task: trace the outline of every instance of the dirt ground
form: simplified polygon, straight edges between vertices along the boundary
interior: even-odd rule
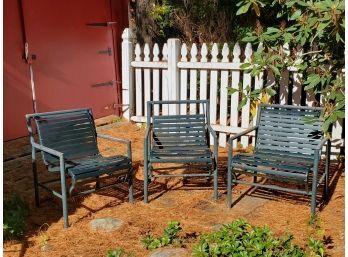
[[[28,230],[22,241],[4,242],[4,256],[105,256],[108,249],[123,248],[137,256],[148,256],[149,251],[144,249],[140,240],[147,232],[159,236],[170,219],[180,221],[183,229],[181,234],[191,233],[198,236],[203,233],[211,232],[217,225],[229,222],[241,216],[254,225],[269,225],[276,234],[288,232],[294,235],[296,243],[302,246],[306,243],[310,229],[308,225],[310,200],[299,196],[259,189],[246,193],[247,187],[238,186],[233,189],[233,197],[237,201],[231,210],[226,208],[226,188],[224,177],[227,160],[227,149],[219,148],[219,191],[222,195],[216,203],[212,198],[212,186],[201,180],[189,181],[184,182],[180,179],[156,180],[150,184],[150,204],[142,203],[143,189],[143,143],[144,129],[128,122],[121,122],[97,128],[99,132],[113,136],[130,139],[132,143],[134,169],[136,173],[135,186],[135,204],[127,203],[127,186],[123,185],[81,197],[69,200],[69,221],[71,225],[68,229],[63,229],[60,200],[42,191],[40,208],[35,207],[30,153],[27,138],[4,143],[4,198],[17,191],[29,207]],[[319,218],[322,234],[325,239],[326,252],[331,256],[344,256],[344,165],[332,162],[330,187],[332,192],[329,202],[320,204]],[[111,232],[96,232],[90,230],[89,223],[93,218],[112,217],[124,220],[121,229]],[[125,151],[125,146],[101,140],[98,145],[105,155]],[[39,167],[39,178],[48,179],[54,175],[47,172],[40,160]],[[47,251],[42,251],[41,247],[45,241],[52,247]],[[193,244],[189,242],[185,245],[190,250]]]

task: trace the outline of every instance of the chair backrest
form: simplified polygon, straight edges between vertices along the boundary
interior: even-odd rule
[[[150,115],[152,118],[152,124],[153,128],[152,139],[152,146],[162,149],[170,149],[190,146],[191,147],[206,145],[209,143],[209,137],[207,137],[207,131],[206,124],[209,124],[209,100],[186,100],[182,101],[148,101],[148,126],[151,121]],[[160,107],[166,104],[168,108],[174,108],[179,111],[183,111],[182,105],[184,105],[185,113],[183,114],[169,115],[171,114],[163,115],[160,111],[155,116],[154,111],[156,104],[159,111]],[[189,106],[195,105],[200,112],[190,114],[189,108],[185,108]]]
[[[63,153],[65,158],[69,160],[98,154],[96,131],[92,113],[90,109],[74,109],[76,110],[71,110],[52,112],[32,114],[27,116],[28,122],[28,127],[31,123],[31,119],[35,120],[39,138],[41,144],[45,146],[56,150]],[[43,159],[46,165],[57,163],[57,159],[49,154],[43,152]]]
[[[322,108],[292,106],[284,105],[266,105],[262,104],[259,108],[258,120],[257,121],[258,129],[255,150],[265,152],[270,154],[278,152],[286,153],[289,157],[301,155],[310,157],[314,154],[314,150],[317,144],[322,140],[323,136],[321,125],[322,124],[319,118]]]

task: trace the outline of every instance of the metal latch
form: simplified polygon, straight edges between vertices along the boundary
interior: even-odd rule
[[[102,50],[98,51],[98,54],[108,54],[110,57],[112,54],[112,50],[109,46],[107,49],[108,50]]]
[[[110,80],[110,81],[99,83],[94,84],[90,87],[97,87],[108,86],[112,86],[114,85],[116,81],[114,80]]]

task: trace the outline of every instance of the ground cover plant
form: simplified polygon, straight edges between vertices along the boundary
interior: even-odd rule
[[[193,246],[192,253],[193,257],[218,257],[231,256],[246,257],[255,256],[282,257],[286,256],[291,257],[302,257],[306,256],[310,257],[319,256],[324,256],[324,246],[322,242],[313,238],[310,238],[306,249],[302,249],[293,243],[293,235],[284,235],[279,237],[275,236],[267,226],[259,227],[252,226],[242,219],[237,219],[231,223],[223,225],[218,231],[208,234],[202,235],[199,241],[199,243]]]
[[[167,226],[164,230],[162,236],[156,238],[150,234],[146,235],[142,240],[143,245],[145,248],[150,250],[165,246],[171,245],[172,244],[176,245],[180,245],[180,239],[178,236],[179,231],[182,229],[179,222],[177,221],[170,221]]]
[[[26,226],[25,219],[28,214],[27,208],[25,204],[20,197],[16,193],[9,198],[4,200],[3,207],[3,235],[5,240],[10,239],[17,239],[23,236]]]

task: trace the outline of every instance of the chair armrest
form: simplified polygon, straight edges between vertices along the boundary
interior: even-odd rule
[[[34,142],[31,142],[31,143],[34,148],[50,154],[59,158],[59,159],[63,158],[64,154],[61,152],[55,150]]]
[[[217,137],[216,133],[212,128],[209,123],[208,125],[207,123],[207,127],[209,132],[212,136],[214,141],[214,155],[217,162],[218,156],[218,148]]]
[[[234,140],[253,131],[257,129],[258,127],[259,126],[255,126],[253,127],[252,127],[242,132],[237,134],[232,137],[229,138],[228,143],[230,145],[232,145],[233,140]]]
[[[209,132],[212,136],[214,139],[214,141],[217,140],[217,136],[216,133],[211,126],[212,125],[207,124],[207,127]]]
[[[147,127],[145,132],[144,139],[144,161],[147,160],[148,156],[148,155],[150,152],[151,144],[150,146],[151,142],[150,137],[151,129],[151,125]]]
[[[318,144],[315,149],[316,151],[320,151],[325,144],[329,139],[327,138],[323,138]]]
[[[148,128],[147,126],[145,133],[145,137],[143,138],[148,139],[149,138],[151,130],[151,126],[149,126]]]
[[[132,160],[131,143],[131,141],[126,139],[117,138],[110,136],[102,134],[97,133],[97,137],[105,139],[116,142],[122,143],[127,145],[127,155],[130,160]]]

